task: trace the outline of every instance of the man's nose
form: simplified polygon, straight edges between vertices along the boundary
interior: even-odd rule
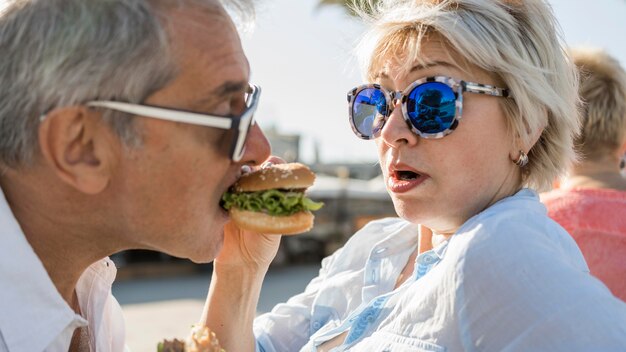
[[[267,159],[270,155],[271,151],[271,147],[269,142],[259,125],[255,123],[250,128],[250,130],[246,139],[245,150],[241,163],[247,164],[258,165]]]

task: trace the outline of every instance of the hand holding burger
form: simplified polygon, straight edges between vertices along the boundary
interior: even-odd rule
[[[230,191],[224,194],[222,198],[222,205],[229,213],[233,222],[242,229],[267,234],[294,234],[308,231],[313,225],[314,216],[311,212],[319,209],[324,204],[315,202],[307,198],[303,192],[314,183],[315,175],[307,166],[299,163],[290,163],[286,164],[275,164],[244,175],[232,186]]]

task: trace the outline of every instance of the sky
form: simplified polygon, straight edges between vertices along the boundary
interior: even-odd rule
[[[322,162],[374,162],[377,158],[374,142],[361,140],[354,136],[348,123],[346,94],[348,90],[363,83],[352,50],[364,28],[362,24],[346,15],[344,10],[335,6],[317,7],[317,0],[258,0],[257,5],[257,16],[255,25],[251,32],[242,34],[242,42],[252,69],[251,82],[260,85],[263,90],[256,118],[262,129],[275,128],[282,133],[301,135],[301,160],[312,163],[316,147]],[[549,0],[563,31],[567,45],[575,46],[582,45],[600,47],[619,60],[622,66],[626,69],[626,0]]]

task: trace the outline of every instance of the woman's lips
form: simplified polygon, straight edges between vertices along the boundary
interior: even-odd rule
[[[387,179],[387,187],[391,192],[396,193],[404,193],[409,191],[418,186],[425,181],[429,176],[421,174],[416,174],[416,177],[408,179],[406,178],[400,178],[398,172],[392,172]]]

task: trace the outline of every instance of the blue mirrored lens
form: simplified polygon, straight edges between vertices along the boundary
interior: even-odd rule
[[[382,91],[376,88],[367,88],[358,92],[354,99],[352,110],[352,117],[355,128],[363,135],[370,137],[376,134],[381,128],[388,109],[385,97]]]
[[[428,82],[418,86],[411,91],[407,98],[407,110],[409,118],[413,126],[422,133],[433,134],[439,133],[449,129],[454,124],[456,108],[455,104],[456,98],[454,91],[448,85],[438,82]]]

